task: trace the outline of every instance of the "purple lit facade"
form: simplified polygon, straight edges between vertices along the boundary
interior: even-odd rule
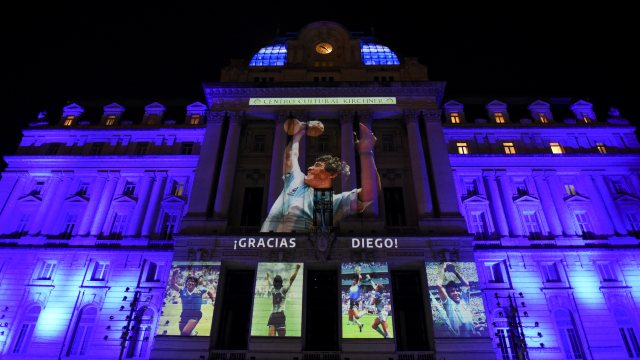
[[[363,63],[361,44],[382,49],[384,59],[396,56],[388,47],[350,33],[338,23],[320,22],[308,25],[293,37],[277,40],[284,64],[251,65],[236,61],[222,71],[221,82],[203,84],[206,104],[196,102],[180,108],[180,118],[170,118],[168,107],[155,102],[146,106],[141,119],[130,118],[126,108],[114,102],[93,112],[75,103],[63,108],[58,123],[38,122],[26,129],[15,155],[4,157],[8,165],[0,180],[0,359],[86,358],[219,359],[466,359],[471,352],[478,359],[621,359],[640,357],[640,248],[640,147],[633,127],[614,110],[602,115],[589,102],[561,99],[497,101],[445,100],[445,83],[428,80],[426,67],[410,57],[393,63]],[[345,219],[331,231],[324,246],[312,233],[260,234],[260,226],[282,190],[283,152],[289,139],[282,126],[291,115],[302,121],[321,120],[325,133],[301,140],[299,160],[302,169],[312,165],[317,154],[332,153],[352,165],[352,174],[333,183],[336,194],[359,187],[359,155],[354,149],[354,124],[363,123],[376,134],[375,161],[382,185],[377,198],[360,214]],[[339,315],[338,275],[342,265],[363,262],[388,264],[388,289],[393,289],[393,338],[358,339],[341,337],[341,323],[315,304],[314,279],[335,275],[335,296],[326,301]],[[282,338],[250,336],[251,311],[258,262],[305,263],[297,282],[303,282],[302,336]],[[174,276],[171,263],[221,263],[210,335],[194,332],[189,336],[169,336],[161,329],[179,324],[160,320]],[[425,267],[441,269],[441,263],[475,264],[472,295],[484,308],[484,328],[467,337],[433,331],[439,303]],[[295,247],[248,246],[240,239],[295,238]],[[319,105],[299,105],[283,102],[260,106],[254,99],[295,99],[345,99]],[[358,103],[354,99],[394,99],[394,103]],[[335,328],[335,335],[321,326],[317,317]]]

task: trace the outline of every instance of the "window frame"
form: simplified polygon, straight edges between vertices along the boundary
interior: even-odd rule
[[[161,260],[153,260],[146,258],[144,262],[142,271],[138,286],[148,288],[164,288],[166,285],[166,280],[163,275],[164,273],[168,274],[171,264],[165,261]],[[154,278],[158,280],[149,281],[148,278],[150,275],[150,271],[154,271]],[[152,268],[155,264],[155,270]]]

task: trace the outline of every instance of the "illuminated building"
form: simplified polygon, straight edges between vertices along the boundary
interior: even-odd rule
[[[0,350],[3,358],[71,358],[356,359],[418,359],[511,358],[526,353],[531,359],[602,359],[639,357],[638,329],[640,203],[639,148],[633,127],[613,110],[608,117],[598,116],[589,102],[560,99],[479,103],[475,100],[444,101],[445,83],[428,80],[426,68],[414,59],[399,59],[390,48],[327,21],[308,25],[293,37],[278,39],[256,53],[249,63],[236,61],[222,71],[221,82],[204,84],[206,104],[190,103],[179,119],[170,119],[163,104],[148,104],[141,119],[131,119],[120,104],[105,105],[98,117],[76,104],[66,105],[57,123],[39,122],[26,129],[16,155],[5,157],[8,164],[0,183]],[[360,188],[330,207],[321,201],[331,194],[299,186],[283,189],[286,144],[299,140],[296,155],[301,169],[314,165],[317,154],[335,154],[351,166],[351,176],[340,176],[333,183],[334,196]],[[279,200],[292,206],[275,207],[277,222],[291,213],[294,196],[315,196],[300,203],[310,209],[310,217],[297,223],[309,231],[261,233],[260,229]],[[267,320],[276,303],[287,311],[287,337],[267,337]],[[319,136],[288,136],[284,126],[294,118],[302,122],[321,121],[325,131]],[[465,293],[465,281],[472,283],[468,301],[474,330],[463,312],[454,320],[451,292]],[[373,151],[353,142],[360,122],[378,137]],[[348,319],[352,287],[359,301],[360,322]],[[381,189],[373,190],[367,176],[371,158],[380,177]],[[327,217],[331,210],[356,213],[333,224]],[[202,310],[195,320],[186,315],[186,298]],[[195,275],[202,289],[187,291],[188,275]],[[290,292],[274,294],[276,274]],[[388,328],[373,328],[389,309]],[[459,288],[436,279],[442,273]]]

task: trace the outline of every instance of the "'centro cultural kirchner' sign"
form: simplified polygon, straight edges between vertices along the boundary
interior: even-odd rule
[[[300,98],[250,98],[249,105],[256,106],[296,105],[389,105],[396,104],[396,97],[332,97],[310,98],[302,97]]]

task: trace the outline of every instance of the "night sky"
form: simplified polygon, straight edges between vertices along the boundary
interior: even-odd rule
[[[638,50],[638,32],[632,10],[577,7],[572,10],[560,10],[545,4],[520,2],[510,7],[462,6],[425,3],[430,11],[419,11],[398,1],[385,3],[361,2],[361,9],[346,11],[344,3],[333,5],[327,2],[269,3],[238,3],[237,8],[221,8],[219,0],[199,4],[182,2],[178,5],[161,7],[157,4],[120,6],[113,2],[76,6],[22,2],[21,9],[12,13],[4,11],[4,60],[9,62],[4,71],[5,107],[0,155],[15,151],[21,128],[36,120],[39,111],[47,111],[50,117],[57,119],[63,106],[71,102],[105,105],[113,102],[144,105],[156,101],[165,104],[204,101],[200,83],[218,81],[220,70],[232,58],[250,59],[253,53],[273,40],[278,33],[296,32],[309,22],[327,20],[339,22],[352,32],[372,33],[401,57],[416,57],[429,68],[430,80],[447,81],[446,99],[472,96],[487,98],[516,97],[560,97],[581,98],[595,103],[598,115],[613,105],[619,108],[622,116],[638,124],[640,109],[633,106],[640,93],[639,61],[630,54]]]

